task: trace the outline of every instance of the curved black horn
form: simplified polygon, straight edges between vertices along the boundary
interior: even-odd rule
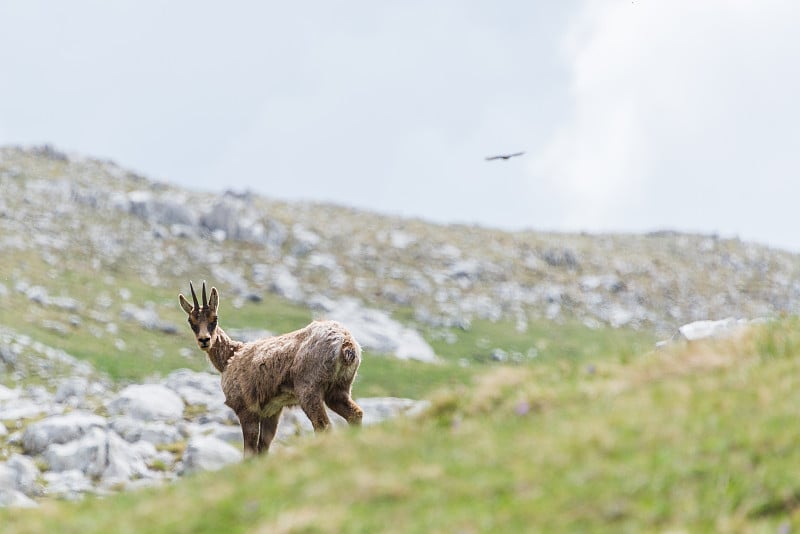
[[[194,289],[193,286],[192,282],[190,280],[190,288],[193,300],[195,310],[198,310],[199,308],[198,300]]]
[[[202,300],[203,308],[207,308],[208,306],[207,298],[206,293],[206,283],[207,282],[203,281],[202,290]]]

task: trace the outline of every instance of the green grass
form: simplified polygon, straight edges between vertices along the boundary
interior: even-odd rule
[[[85,360],[117,382],[140,381],[153,375],[164,375],[178,368],[209,369],[205,355],[196,347],[184,313],[177,304],[177,292],[189,292],[184,280],[163,280],[157,287],[124,268],[111,275],[93,276],[83,257],[69,258],[56,272],[36,254],[16,251],[4,257],[2,271],[13,273],[30,284],[46,286],[51,296],[67,295],[81,302],[79,310],[73,313],[32,303],[23,294],[12,290],[5,298],[6,305],[0,308],[0,324]],[[490,356],[494,349],[502,348],[520,366],[535,360],[551,359],[585,361],[607,355],[623,358],[636,354],[653,342],[652,336],[643,333],[606,327],[594,330],[576,322],[559,324],[533,320],[525,332],[517,332],[514,322],[477,320],[467,329],[423,329],[423,333],[440,357],[440,362],[434,365],[413,361],[403,361],[367,351],[354,388],[355,396],[392,396],[423,398],[440,388],[467,384],[472,376],[498,364]],[[313,318],[309,310],[266,292],[261,302],[245,302],[237,308],[223,290],[221,294],[220,323],[224,329],[265,329],[276,333],[287,332],[304,326]],[[148,330],[120,316],[126,302],[141,306],[151,302],[162,321],[174,324],[179,331],[172,335]],[[66,326],[67,334],[47,329],[46,321],[58,322]],[[395,315],[400,321],[411,322],[411,310],[399,310]],[[79,325],[70,325],[70,315],[78,316]],[[117,331],[109,332],[107,322],[113,323]],[[97,302],[100,295],[105,295],[106,303]],[[122,290],[127,296],[127,302],[119,295]]]
[[[440,359],[438,365],[413,361],[400,361],[390,357],[365,353],[354,388],[356,396],[400,396],[412,398],[424,398],[442,388],[468,385],[474,376],[490,372],[499,365],[491,359],[491,352],[499,347],[506,352],[508,361],[514,366],[521,368],[539,363],[556,362],[571,365],[591,365],[594,360],[612,358],[625,362],[653,345],[654,339],[647,333],[604,327],[593,330],[577,322],[558,324],[544,321],[532,322],[526,332],[517,332],[513,321],[474,321],[469,330],[447,329],[453,343],[443,340],[442,330],[426,332],[427,337]]]
[[[367,351],[353,391],[356,396],[381,395],[431,399],[431,408],[421,419],[396,421],[359,431],[340,430],[212,474],[199,474],[162,488],[69,504],[45,500],[38,510],[0,510],[1,532],[544,532],[773,532],[800,527],[800,485],[796,481],[800,359],[800,320],[790,316],[734,341],[686,345],[655,353],[650,335],[623,329],[590,329],[578,322],[531,321],[523,333],[511,321],[474,321],[468,330],[421,328],[442,361],[434,365],[394,359]],[[177,291],[188,291],[186,277],[214,280],[206,261],[211,256],[234,276],[265,251],[247,243],[159,238],[158,245],[133,238],[155,228],[137,219],[100,208],[44,225],[43,242],[26,252],[10,247],[0,253],[0,281],[9,293],[1,297],[0,325],[86,360],[118,382],[137,381],[181,367],[209,369],[205,356],[197,349],[177,303]],[[417,221],[401,221],[314,205],[310,228],[346,252],[355,243],[369,244],[372,252],[336,256],[351,280],[340,294],[355,295],[385,309],[405,287],[399,280],[429,260],[432,270],[447,267],[418,243],[452,243],[468,257],[477,256],[503,266],[504,276],[530,288],[544,282],[571,286],[621,249],[633,268],[623,278],[659,311],[695,298],[708,301],[737,287],[733,300],[745,316],[764,307],[770,283],[759,263],[757,278],[736,281],[739,261],[719,265],[720,254],[743,258],[738,241],[714,240],[712,256],[696,254],[706,236],[682,236],[679,241],[658,237],[502,234],[469,226],[432,227]],[[308,310],[267,293],[264,301],[235,307],[222,285],[221,325],[225,328],[255,328],[283,332],[302,327],[312,318]],[[46,162],[7,183],[15,191],[8,202],[13,216],[22,197],[16,184],[26,178],[66,176],[92,188],[92,177],[61,162]],[[177,335],[149,331],[120,317],[125,293],[137,307],[151,302],[161,318],[178,326]],[[72,296],[83,304],[75,313],[35,304],[15,289],[22,282],[46,287],[52,296]],[[531,268],[516,261],[555,246],[576,253],[582,267],[576,271],[535,262]],[[377,238],[399,224],[420,238],[403,252]],[[797,258],[759,249],[775,272],[791,273]],[[296,220],[298,206],[270,203],[267,212],[290,227]],[[9,373],[2,381],[13,387],[42,383],[47,377],[25,376],[21,385]],[[304,274],[305,283],[328,284],[328,273],[322,270]],[[106,176],[121,191],[146,185]],[[375,277],[385,264],[397,268],[400,278]],[[663,272],[662,289],[649,293],[654,277],[652,267]],[[394,317],[412,324],[412,310],[399,308]],[[160,447],[179,455],[187,445],[183,441]],[[40,220],[36,211],[24,211],[30,228]],[[99,227],[111,242],[88,238]],[[16,452],[19,446],[0,440],[1,447]],[[685,279],[672,276],[683,271],[697,273]],[[496,349],[505,351],[506,359],[498,363]],[[413,306],[427,305],[425,294]],[[62,333],[46,325],[64,325]]]
[[[32,285],[48,287],[49,296],[70,296],[81,303],[76,313],[34,303],[17,291],[9,291],[0,310],[0,324],[48,345],[61,349],[78,358],[89,361],[95,368],[118,381],[137,381],[155,374],[165,374],[175,369],[184,367],[199,370],[208,368],[205,355],[196,349],[191,332],[186,324],[186,316],[178,305],[178,291],[189,292],[177,282],[156,287],[125,269],[115,275],[93,276],[81,258],[72,259],[55,273],[37,254],[16,252],[5,255],[0,273],[14,273]],[[230,301],[223,301],[221,309],[222,326],[228,328],[257,328],[280,332],[299,328],[310,322],[311,314],[306,308],[288,302],[268,293],[260,303],[245,302],[240,308],[233,307]],[[178,334],[169,334],[145,329],[136,323],[122,318],[120,314],[126,303],[142,306],[151,302],[162,321],[176,325]],[[47,322],[61,323],[66,329],[66,333],[47,328]],[[105,306],[98,304],[97,299],[104,294],[110,302]],[[188,358],[181,354],[185,348],[193,349]],[[129,295],[127,301],[120,296],[121,289]],[[71,318],[78,318],[79,324],[71,325]],[[109,332],[108,323],[113,323],[115,331]],[[103,315],[101,321],[94,314]]]
[[[508,353],[514,352],[524,359],[532,358],[587,361],[594,357],[606,357],[611,355],[621,358],[629,358],[652,346],[654,339],[650,334],[626,329],[615,329],[603,326],[593,330],[576,321],[567,321],[560,323],[542,320],[530,321],[525,331],[519,332],[512,321],[506,320],[501,321],[475,320],[468,330],[450,329],[451,334],[457,338],[456,344],[440,339],[433,339],[431,343],[437,354],[451,360],[464,360],[468,363],[485,363],[491,360],[491,349],[501,348]]]
[[[794,474],[800,458],[800,448],[796,447],[800,398],[800,319],[789,318],[729,341],[681,345],[662,351],[649,351],[632,358],[612,351],[590,359],[546,358],[515,366],[471,366],[474,374],[462,384],[444,386],[431,395],[432,409],[418,420],[400,420],[362,430],[342,430],[299,442],[296,446],[213,473],[199,474],[167,487],[76,503],[47,503],[38,510],[0,511],[4,532],[364,532],[769,532],[800,526],[800,484]]]
[[[476,371],[462,367],[452,362],[444,362],[440,364],[424,363],[412,360],[402,361],[392,357],[364,352],[362,362],[353,389],[354,397],[393,396],[419,399],[423,398],[440,388],[457,386],[467,384]]]

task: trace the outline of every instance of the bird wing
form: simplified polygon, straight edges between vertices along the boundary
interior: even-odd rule
[[[512,157],[520,156],[526,153],[523,151],[510,154],[503,154],[491,156],[485,158],[486,161],[490,161],[500,159],[504,159],[506,160]]]

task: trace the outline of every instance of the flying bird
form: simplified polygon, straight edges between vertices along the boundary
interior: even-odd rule
[[[485,160],[488,161],[496,160],[500,159],[507,160],[513,157],[514,157],[520,156],[526,153],[523,150],[522,152],[518,152],[509,154],[503,154],[486,157]]]

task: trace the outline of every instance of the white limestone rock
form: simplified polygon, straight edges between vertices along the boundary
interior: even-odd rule
[[[101,478],[116,481],[125,481],[136,475],[146,475],[147,467],[137,450],[114,432],[95,427],[89,430],[81,439],[62,444],[55,444],[48,447],[44,452],[43,456],[48,466],[51,471],[62,471],[77,470],[91,478]]]
[[[392,355],[400,359],[412,359],[427,362],[436,362],[437,358],[432,348],[422,337],[418,332],[401,324],[390,317],[386,312],[365,307],[354,299],[342,299],[335,301],[321,297],[317,297],[314,302],[314,306],[322,311],[325,318],[337,320],[345,324],[363,348],[383,354]]]
[[[242,452],[228,443],[222,440],[212,436],[195,436],[188,441],[186,449],[183,456],[183,463],[182,474],[186,474],[201,471],[217,470],[229,464],[235,463],[241,460],[242,456]]]
[[[28,425],[25,429],[22,436],[22,445],[27,454],[39,454],[53,444],[63,444],[80,438],[92,428],[104,428],[108,425],[105,417],[82,411],[77,411],[62,415],[52,415],[42,420]]]
[[[162,384],[139,384],[127,386],[112,400],[107,405],[109,412],[113,415],[126,415],[136,419],[147,421],[177,421],[183,417],[184,403],[180,396],[172,390]]]

